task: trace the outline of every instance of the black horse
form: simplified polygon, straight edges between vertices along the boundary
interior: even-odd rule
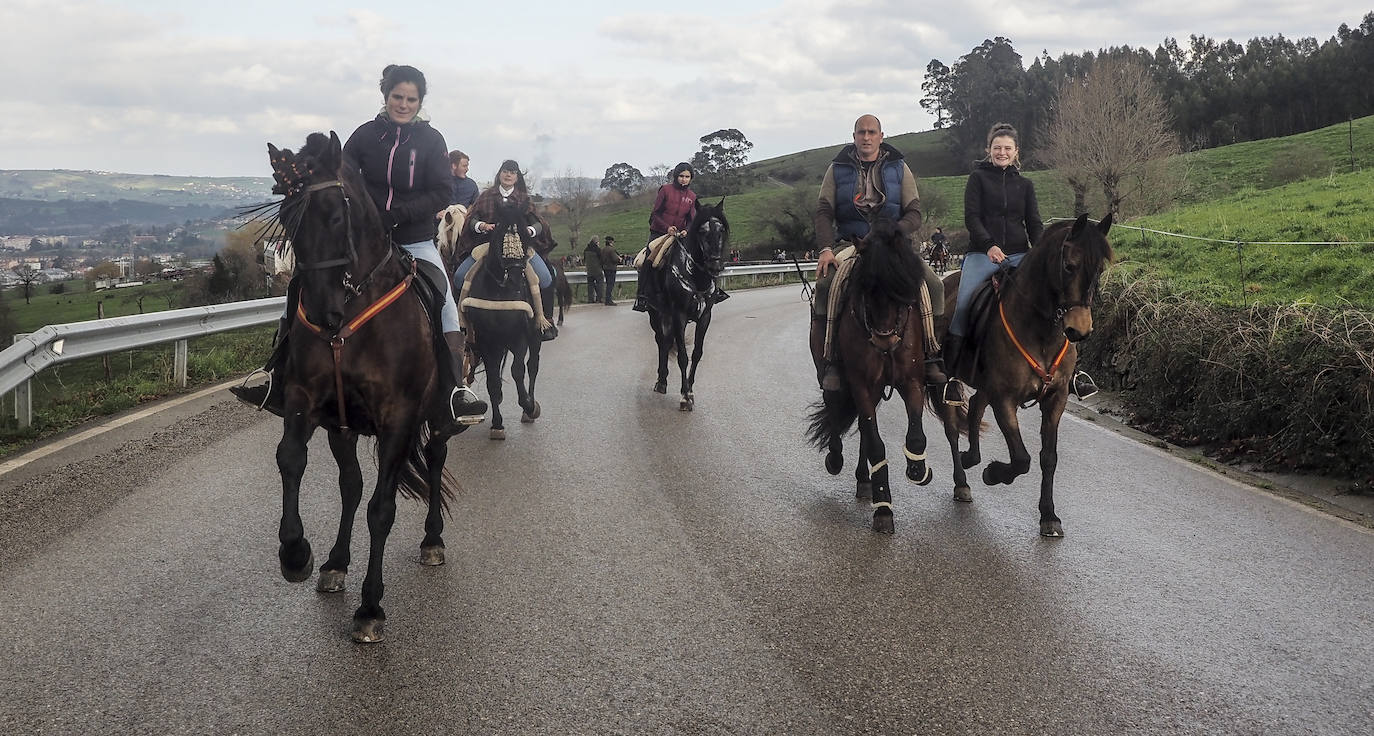
[[[383,639],[383,553],[395,517],[397,492],[429,502],[420,557],[425,565],[444,564],[443,513],[457,486],[444,470],[449,434],[433,429],[444,425],[444,402],[435,399],[442,386],[436,359],[437,335],[413,285],[414,263],[390,242],[358,172],[343,163],[339,138],[313,132],[299,153],[268,146],[278,194],[284,195],[276,215],[296,254],[299,294],[282,348],[285,352],[274,377],[284,389],[284,432],[275,454],[283,485],[279,556],[282,575],[292,583],[310,578],[314,559],[299,512],[299,489],[307,461],[307,443],[317,427],[325,428],[338,469],[343,510],[335,543],[321,568],[317,589],[325,593],[343,592],[355,515],[362,496],[362,476],[356,453],[359,434],[377,437],[378,478],[366,513],[371,544],[360,606],[354,614],[353,640],[372,643]]]
[[[502,372],[506,355],[511,355],[511,375],[516,387],[522,423],[532,423],[541,415],[541,408],[534,394],[540,359],[541,335],[530,306],[529,287],[525,270],[527,257],[536,257],[533,240],[528,236],[519,209],[509,207],[498,210],[498,220],[486,243],[477,247],[487,249],[471,277],[471,285],[461,305],[478,358],[485,367],[486,383],[491,411],[490,439],[504,440],[506,436],[500,405],[502,400]]]
[[[666,394],[669,351],[675,349],[681,377],[680,411],[692,411],[695,405],[693,386],[712,312],[714,279],[724,271],[729,230],[722,199],[715,205],[698,204],[696,214],[684,237],[675,238],[661,268],[647,268],[647,277],[658,280],[654,291],[659,297],[649,305],[648,314],[658,347],[658,372],[653,391]],[[696,322],[694,341],[689,370],[685,331],[689,322]]]

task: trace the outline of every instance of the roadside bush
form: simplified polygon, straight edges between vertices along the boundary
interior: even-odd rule
[[[1374,313],[1349,308],[1330,308],[1310,304],[1260,305],[1247,308],[1227,307],[1193,301],[1174,292],[1165,281],[1135,269],[1117,267],[1106,275],[1092,338],[1079,346],[1081,364],[1106,386],[1120,391],[1128,409],[1144,427],[1182,445],[1211,444],[1225,459],[1244,459],[1272,469],[1302,469],[1374,479],[1374,360]]]
[[[47,293],[57,295],[66,293],[66,284],[62,282],[56,282],[49,285]]]

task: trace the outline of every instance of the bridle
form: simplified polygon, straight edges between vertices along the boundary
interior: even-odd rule
[[[345,221],[351,225],[345,228],[348,255],[319,261],[308,262],[297,258],[296,269],[303,271],[313,271],[346,266],[357,267],[358,259],[353,230],[351,212],[351,200],[341,180],[334,179],[313,184],[300,191],[301,198],[292,203],[293,207],[297,206],[301,208],[299,217],[303,217],[310,204],[310,194],[336,187],[342,192],[345,211]],[[344,270],[341,280],[341,286],[347,293],[345,303],[362,294],[372,281],[375,276],[393,257],[394,248],[387,248],[385,255],[360,282],[355,283],[352,270]]]

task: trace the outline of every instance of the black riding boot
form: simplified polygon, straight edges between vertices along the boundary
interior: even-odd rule
[[[640,312],[647,312],[655,298],[655,288],[651,265],[646,263],[638,271],[637,290],[634,304],[632,310]]]
[[[712,285],[712,289],[709,295],[712,305],[728,299],[730,295],[722,288],[718,282],[713,280]]]
[[[541,288],[541,298],[542,304],[536,308],[542,310],[549,325],[549,327],[541,331],[541,341],[550,341],[554,339],[558,336],[558,331],[553,322],[554,295],[554,287],[552,284],[547,288]]]
[[[446,356],[440,356],[441,386],[450,388],[447,403],[450,417],[455,429],[477,424],[484,420],[488,405],[482,401],[464,384],[462,364],[464,351],[464,335],[460,332],[445,332],[444,341],[448,349]]]
[[[944,401],[949,404],[958,405],[963,402],[963,398],[960,383],[954,376],[957,376],[964,346],[964,337],[948,332],[943,346],[944,366],[948,372],[950,377],[945,384],[944,395]]]
[[[287,334],[289,327],[289,319],[284,315],[280,320],[273,351],[264,367],[249,375],[241,385],[230,387],[230,392],[241,401],[260,410],[265,410],[279,417],[284,416],[284,390],[279,381],[275,380],[275,372],[285,355]],[[246,383],[259,373],[265,374],[267,381],[250,386]]]

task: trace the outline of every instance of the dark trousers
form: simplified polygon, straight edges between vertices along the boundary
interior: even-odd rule
[[[603,283],[599,273],[595,279],[590,271],[587,274],[587,304],[600,302],[602,298]]]
[[[608,304],[612,303],[616,274],[616,270],[604,270],[605,289],[604,296],[604,303]]]

